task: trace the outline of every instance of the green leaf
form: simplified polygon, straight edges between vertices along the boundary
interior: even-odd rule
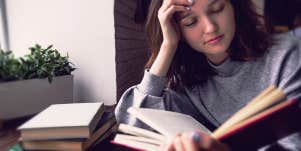
[[[74,64],[68,61],[69,56],[62,56],[57,49],[53,49],[53,45],[49,45],[45,50],[38,43],[32,47],[29,48],[30,52],[23,57],[17,58],[19,59],[14,58],[12,51],[6,51],[0,50],[0,81],[20,80],[24,79],[39,78],[43,78],[47,77],[49,82],[51,82],[54,76],[57,76],[69,74],[75,70]]]

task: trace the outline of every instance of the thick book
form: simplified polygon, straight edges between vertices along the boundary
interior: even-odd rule
[[[83,103],[61,104],[55,104],[50,106],[19,127],[18,129],[21,133],[22,140],[42,140],[61,139],[84,138],[90,138],[104,112],[104,104],[101,102],[97,103]]]
[[[209,131],[203,126],[190,116],[179,113],[154,109],[140,108],[129,108],[128,112],[133,116],[155,130],[156,131],[152,131],[124,124],[120,124],[118,130],[120,133],[116,135],[112,143],[121,145],[139,150],[162,150],[166,144],[170,141],[179,133],[187,131],[193,131],[197,130],[202,131],[223,142],[229,145],[232,150],[254,150],[284,137],[288,135],[301,130],[301,121],[296,119],[296,117],[301,117],[301,105],[300,100],[294,99],[287,100],[281,90],[272,87],[265,90],[244,107],[231,117],[216,130],[212,132]]]
[[[102,141],[108,137],[113,132],[117,129],[117,125],[116,120],[113,113],[111,112],[105,112],[98,124],[91,137],[86,139],[70,139],[50,140],[36,140],[22,141],[22,147],[27,150],[67,150],[80,151],[84,151],[90,148],[94,145]]]

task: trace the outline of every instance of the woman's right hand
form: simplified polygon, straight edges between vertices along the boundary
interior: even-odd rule
[[[163,37],[163,44],[168,44],[172,46],[174,48],[176,48],[180,39],[180,30],[176,22],[174,17],[175,13],[189,11],[192,4],[193,6],[194,0],[163,0],[162,6],[161,7],[158,12],[158,18],[161,26]]]
[[[163,0],[162,6],[161,7],[158,11],[158,17],[162,31],[163,39],[160,50],[151,68],[150,67],[150,72],[158,76],[166,76],[166,75],[168,71],[179,42],[180,38],[180,30],[174,19],[174,14],[177,12],[190,11],[190,6],[192,6],[193,5],[195,0]]]

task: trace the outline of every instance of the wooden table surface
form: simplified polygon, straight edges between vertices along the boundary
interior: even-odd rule
[[[20,119],[15,119],[3,122],[3,126],[0,129],[0,151],[6,151],[12,146],[18,143],[18,141],[20,137],[20,132],[17,131],[16,128],[27,120],[33,116],[26,116],[28,117],[18,118]]]

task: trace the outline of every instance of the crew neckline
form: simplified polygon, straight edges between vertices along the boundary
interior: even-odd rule
[[[233,75],[237,73],[238,73],[239,70],[242,66],[242,62],[232,60],[229,56],[226,60],[224,60],[221,64],[217,65],[213,64],[211,61],[207,59],[207,61],[210,66],[210,67],[214,69],[214,71],[216,71],[218,76],[228,77]]]

